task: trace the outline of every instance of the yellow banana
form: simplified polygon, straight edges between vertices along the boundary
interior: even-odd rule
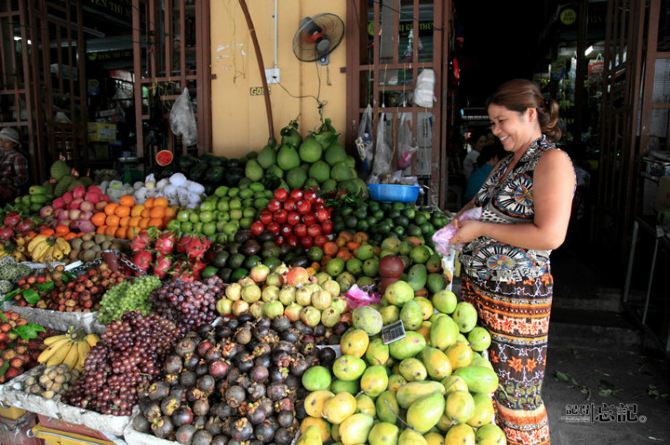
[[[40,244],[39,244],[35,247],[31,253],[32,258],[37,261],[41,260],[49,247],[47,243],[45,242]]]
[[[77,343],[78,360],[76,364],[76,369],[81,371],[84,369],[84,365],[87,357],[90,351],[90,345],[84,340],[82,340]]]
[[[56,241],[56,246],[61,250],[64,255],[69,254],[71,250],[71,246],[70,245],[67,241],[62,238],[57,238]]]
[[[68,336],[63,336],[64,338],[59,339],[50,344],[48,348],[41,352],[37,359],[39,363],[44,363],[48,361],[59,349],[64,347],[70,342]]]
[[[43,235],[37,235],[32,239],[28,245],[28,253],[32,253],[35,248],[41,243],[45,241],[46,241],[46,237]]]
[[[46,366],[54,366],[62,363],[74,345],[73,343],[69,342],[57,349],[57,351],[46,361]]]
[[[40,260],[53,261],[54,257],[54,246],[48,246],[41,257],[40,256]]]
[[[74,369],[78,362],[78,346],[77,348],[78,343],[74,342],[76,343],[72,343],[72,345],[70,349],[64,359],[62,363],[66,365],[71,369]]]
[[[54,260],[59,260],[63,258],[63,252],[57,248],[54,248],[53,257]]]
[[[92,349],[99,341],[99,337],[95,334],[91,334],[93,333],[86,335],[85,340],[89,345]]]
[[[57,335],[45,338],[43,342],[46,346],[49,346],[53,344],[57,341],[64,339],[68,339],[69,338],[67,334],[63,334],[61,335]]]

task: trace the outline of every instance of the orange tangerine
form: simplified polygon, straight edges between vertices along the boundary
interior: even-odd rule
[[[144,207],[149,209],[153,207],[154,205],[154,198],[147,198],[145,202],[144,203]]]
[[[125,227],[120,227],[116,230],[115,235],[116,237],[121,239],[125,239],[126,237],[127,228]]]
[[[114,215],[109,215],[106,219],[105,221],[106,225],[111,226],[118,226],[119,224],[120,219],[118,216]]]
[[[119,204],[123,206],[130,207],[132,207],[135,203],[134,197],[131,195],[123,195],[119,200]]]
[[[115,210],[114,214],[117,216],[122,217],[126,217],[130,215],[130,207],[124,206],[118,206]]]
[[[168,200],[164,197],[158,197],[154,199],[153,207],[168,207]]]
[[[146,217],[147,218],[141,218],[139,224],[139,228],[141,229],[145,229],[149,226],[150,218]]]
[[[130,221],[130,217],[129,216],[125,216],[125,217],[120,218],[119,225],[122,227],[126,227],[128,226]]]
[[[163,207],[154,206],[151,210],[150,213],[150,218],[157,218],[162,219],[164,216],[165,212],[165,208]]]
[[[141,216],[141,214],[144,208],[144,206],[140,204],[133,206],[131,210],[131,216]]]
[[[95,233],[98,234],[102,234],[104,235],[106,230],[106,226],[102,225],[103,226],[98,226]]]
[[[141,220],[141,217],[139,216],[131,216],[128,225],[131,227],[138,227]]]
[[[158,228],[162,228],[163,227],[163,223],[162,219],[158,218],[151,218],[149,222],[149,226],[153,226]]]
[[[109,203],[105,206],[104,211],[104,213],[109,216],[114,214],[115,210],[118,206],[118,204],[114,203]]]
[[[118,226],[107,226],[105,231],[105,235],[111,236],[115,236],[115,233],[118,228]]]
[[[170,220],[175,218],[177,214],[177,207],[175,206],[173,207],[167,207],[165,210],[165,217],[170,219]]]
[[[147,207],[144,207],[140,214],[141,217],[144,218],[148,218],[150,217],[151,209]]]

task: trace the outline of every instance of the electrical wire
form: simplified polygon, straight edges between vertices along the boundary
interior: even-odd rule
[[[317,79],[318,83],[316,96],[311,94],[303,95],[294,95],[285,87],[279,82],[276,84],[279,86],[291,97],[295,99],[302,99],[313,98],[316,102],[321,121],[323,122],[323,117],[324,109],[327,104],[327,101],[323,101],[320,99],[321,87],[321,78],[319,70],[319,66],[318,62],[314,62],[317,72]]]

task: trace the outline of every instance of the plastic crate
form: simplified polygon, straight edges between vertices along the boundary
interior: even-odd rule
[[[369,184],[368,187],[370,196],[374,201],[395,202],[416,202],[418,198],[420,190],[420,186],[414,185],[388,184]]]
[[[114,445],[114,442],[107,440],[96,439],[88,436],[72,433],[67,433],[59,430],[48,428],[37,424],[32,430],[35,437],[43,440],[46,445]]]

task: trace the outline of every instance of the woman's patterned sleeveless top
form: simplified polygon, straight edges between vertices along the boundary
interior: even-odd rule
[[[531,144],[513,169],[501,183],[500,180],[512,160],[512,156],[505,157],[493,171],[475,197],[475,205],[483,207],[481,222],[512,224],[531,223],[534,218],[533,185],[533,175],[537,164],[543,153],[556,147],[543,136]],[[484,281],[490,280],[510,282],[536,278],[549,272],[549,260],[550,250],[534,250],[512,246],[487,237],[480,237],[467,244],[462,251],[461,260],[465,272],[472,278]]]

